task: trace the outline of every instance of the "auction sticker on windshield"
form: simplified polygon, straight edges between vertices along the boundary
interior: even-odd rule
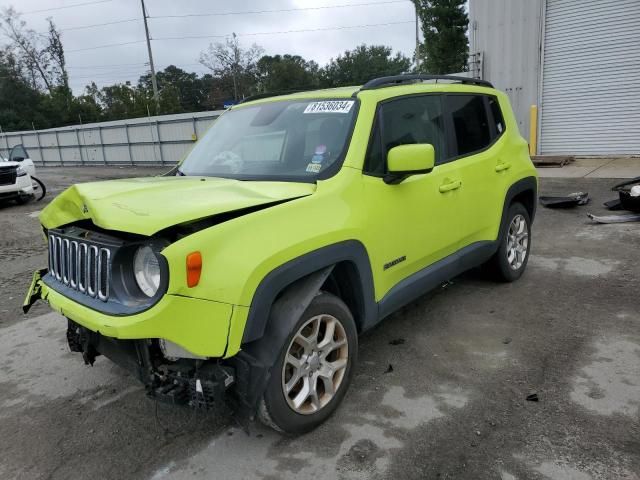
[[[346,100],[344,101],[325,101],[313,102],[308,105],[305,109],[303,113],[305,114],[316,113],[349,113],[355,101],[351,100]]]

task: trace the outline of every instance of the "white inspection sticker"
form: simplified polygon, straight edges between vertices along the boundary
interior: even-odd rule
[[[340,101],[325,101],[313,102],[308,105],[303,112],[304,114],[317,113],[349,113],[355,101],[351,100],[344,100]]]

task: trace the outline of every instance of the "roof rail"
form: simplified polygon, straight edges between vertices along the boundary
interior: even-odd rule
[[[410,74],[404,74],[392,76],[382,77],[373,79],[364,84],[359,91],[382,88],[400,85],[406,83],[417,83],[417,82],[433,80],[437,83],[439,80],[486,87],[493,88],[493,86],[489,81],[458,76],[446,75],[411,74]]]

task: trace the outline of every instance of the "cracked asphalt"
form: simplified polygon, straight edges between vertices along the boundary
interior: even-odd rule
[[[532,256],[523,279],[510,285],[487,282],[478,271],[470,272],[399,311],[361,339],[358,369],[344,403],[332,418],[314,432],[297,438],[283,437],[255,423],[245,433],[224,406],[206,414],[154,403],[131,376],[101,356],[93,367],[85,367],[79,355],[70,353],[65,342],[65,320],[41,304],[24,317],[18,309],[30,280],[30,272],[46,264],[46,251],[35,214],[44,204],[0,204],[0,479],[67,479],[74,478],[129,479],[477,479],[640,480],[640,224],[592,225],[585,213],[604,213],[601,203],[614,197],[608,190],[615,180],[542,178],[541,194],[560,194],[588,190],[592,204],[567,211],[539,208],[533,232]],[[54,194],[73,182],[158,173],[159,169],[50,168],[37,171]],[[535,392],[538,402],[525,400]]]

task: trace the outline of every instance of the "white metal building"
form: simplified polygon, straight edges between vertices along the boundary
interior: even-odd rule
[[[482,55],[481,75],[510,96],[523,136],[529,137],[529,111],[531,105],[538,105],[538,154],[608,155],[619,154],[640,154],[640,0],[469,0],[471,53]]]

